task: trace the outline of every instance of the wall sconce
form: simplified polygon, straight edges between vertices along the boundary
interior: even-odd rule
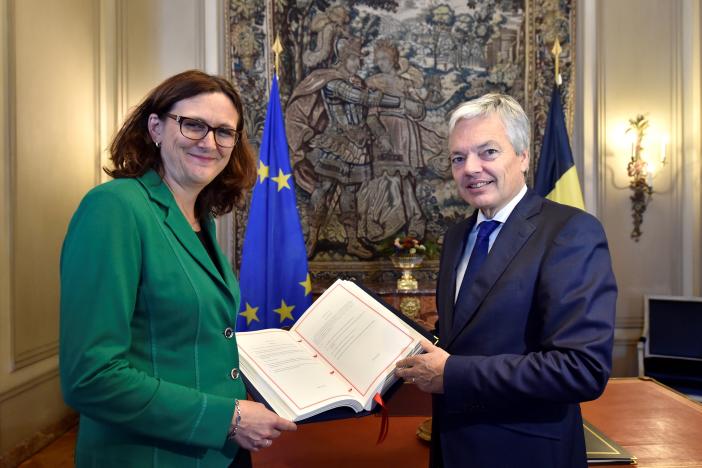
[[[629,187],[632,192],[631,198],[632,206],[633,229],[630,236],[637,243],[642,233],[640,228],[643,221],[643,215],[653,195],[653,180],[657,167],[655,162],[650,159],[650,151],[644,148],[643,141],[649,126],[648,118],[640,114],[629,120],[629,126],[626,132],[631,137],[631,157],[626,169],[630,180]],[[661,168],[666,164],[667,137],[661,137],[659,160]]]

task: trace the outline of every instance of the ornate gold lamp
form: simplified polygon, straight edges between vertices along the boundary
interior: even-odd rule
[[[641,114],[629,120],[629,127],[627,131],[631,137],[631,153],[627,168],[627,173],[630,178],[629,188],[632,193],[630,197],[632,204],[632,213],[633,229],[631,233],[631,238],[638,243],[642,233],[641,228],[644,213],[653,196],[653,179],[656,169],[654,162],[644,154],[643,140],[649,127],[649,120]],[[664,166],[666,162],[666,154],[667,138],[663,137],[661,141],[661,147],[659,157],[660,166]]]

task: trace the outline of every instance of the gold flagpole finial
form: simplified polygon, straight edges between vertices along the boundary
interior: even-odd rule
[[[550,52],[554,55],[555,73],[555,81],[557,85],[562,85],[562,79],[559,72],[559,64],[560,54],[562,50],[560,43],[557,37],[556,38],[553,47]]]
[[[283,49],[280,41],[279,36],[276,36],[276,39],[273,45],[272,50],[274,52],[275,58],[275,72],[276,76],[278,76],[279,70],[279,65],[280,53],[281,55]]]

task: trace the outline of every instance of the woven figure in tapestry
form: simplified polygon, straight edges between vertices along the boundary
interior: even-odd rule
[[[286,128],[296,173],[296,181],[301,188],[311,194],[307,216],[309,228],[307,243],[308,257],[315,255],[320,230],[326,226],[332,214],[336,214],[344,232],[338,234],[346,241],[346,254],[363,259],[371,258],[374,254],[359,240],[358,225],[357,192],[362,183],[372,178],[371,152],[372,134],[368,126],[367,117],[369,108],[399,108],[403,103],[401,98],[368,89],[365,83],[357,74],[361,66],[363,53],[359,39],[342,39],[337,40],[335,48],[337,63],[333,68],[313,70],[295,89],[287,105]]]

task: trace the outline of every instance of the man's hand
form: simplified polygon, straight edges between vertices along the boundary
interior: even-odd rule
[[[429,341],[425,340],[420,343],[426,353],[421,355],[413,356],[401,360],[396,364],[395,375],[417,385],[420,390],[431,393],[443,393],[444,389],[443,380],[444,369],[446,361],[450,355],[442,349],[433,345]]]
[[[241,415],[241,420],[236,435],[232,438],[243,448],[255,452],[261,449],[270,447],[272,444],[272,440],[280,436],[281,431],[294,431],[298,428],[294,423],[280,417],[266,408],[262,404],[245,400],[239,400]],[[232,428],[235,423],[236,413],[232,421]]]

